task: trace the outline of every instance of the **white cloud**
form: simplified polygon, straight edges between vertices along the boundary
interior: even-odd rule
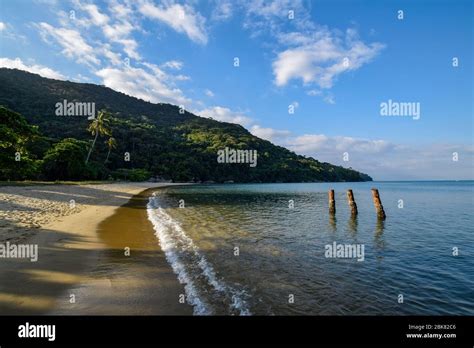
[[[214,4],[214,9],[212,13],[211,18],[216,21],[224,21],[232,17],[233,13],[233,5],[232,1],[226,0],[216,0]]]
[[[132,59],[140,60],[141,58],[137,51],[138,43],[130,36],[133,30],[139,29],[132,22],[133,17],[132,15],[133,11],[127,4],[123,4],[115,0],[109,1],[109,10],[113,16],[109,16],[102,12],[96,5],[88,3],[81,3],[80,0],[75,0],[74,3],[77,8],[87,13],[90,19],[82,18],[78,18],[72,23],[76,23],[79,25],[87,28],[92,25],[94,25],[101,28],[105,37],[112,42],[122,45],[125,53]],[[62,20],[64,21],[61,23],[65,26],[71,22]]]
[[[26,36],[23,35],[18,33],[13,26],[9,23],[4,22],[0,22],[0,31],[1,39],[6,39],[11,40],[15,42],[15,44],[27,44],[28,40]]]
[[[261,16],[267,19],[271,19],[274,17],[287,18],[289,10],[293,10],[300,7],[300,1],[284,0],[269,1],[265,0],[256,0],[250,1],[247,5],[247,13],[256,15]]]
[[[315,30],[315,25],[311,22],[310,13],[311,11],[305,7],[305,4],[310,5],[310,1],[304,3],[303,0],[252,0],[254,1],[242,2],[241,5],[243,6],[245,15],[243,27],[251,30],[251,36],[256,37],[266,32],[271,34],[277,36],[281,33],[283,28],[287,27],[289,24],[294,28],[298,29]],[[289,20],[289,11],[293,11],[294,18]]]
[[[127,20],[125,19],[129,19],[133,12],[133,10],[131,7],[129,2],[120,3],[118,0],[109,0],[109,11],[117,18]]]
[[[62,53],[69,58],[74,58],[77,62],[87,64],[91,69],[93,73],[101,78],[104,85],[120,92],[155,103],[169,103],[184,105],[191,102],[175,84],[178,81],[189,80],[189,76],[168,74],[159,67],[151,63],[139,61],[129,67],[125,65],[122,55],[113,50],[112,42],[122,44],[126,55],[130,57],[141,58],[136,51],[138,46],[135,40],[127,38],[134,26],[126,22],[118,22],[114,23],[112,18],[101,14],[97,8],[86,5],[81,5],[84,9],[88,10],[93,18],[94,25],[102,25],[103,33],[110,41],[103,43],[96,41],[94,48],[85,41],[78,30],[69,28],[56,28],[44,22],[36,25],[43,39],[48,43],[51,38],[63,48]],[[175,60],[164,63],[167,68],[178,70],[182,68],[182,63]],[[98,57],[107,59],[109,63],[107,67],[103,67]],[[127,7],[116,10],[123,14],[127,13]]]
[[[318,96],[322,94],[323,93],[319,90],[312,89],[312,90],[307,91],[307,95],[312,96]]]
[[[363,65],[371,61],[381,50],[384,46],[379,43],[366,44],[359,40],[354,30],[347,30],[344,40],[337,36],[326,30],[324,30],[305,36],[302,34],[294,34],[293,42],[288,36],[284,36],[281,40],[292,46],[281,52],[277,56],[272,66],[275,77],[275,84],[278,86],[285,86],[290,81],[294,79],[300,79],[305,85],[315,84],[322,89],[328,89],[332,87],[336,78],[341,74],[345,72],[357,70]]]
[[[190,78],[189,76],[180,74],[181,75],[171,75],[172,78],[177,81],[187,81],[191,80],[191,76]]]
[[[129,35],[134,28],[134,27],[131,23],[127,22],[117,22],[117,23],[110,25],[106,25],[102,28],[105,36],[110,39],[114,41],[117,41],[122,40]]]
[[[324,97],[324,101],[330,104],[334,104],[336,103],[334,97],[331,95],[327,95]]]
[[[97,26],[102,26],[109,22],[109,17],[106,15],[100,12],[97,6],[93,4],[84,4],[86,5],[82,5],[82,9],[83,9],[88,12],[89,15],[93,24]]]
[[[216,95],[210,90],[208,89],[205,90],[205,95],[212,98],[213,97]]]
[[[251,130],[252,134],[289,149],[299,154],[312,157],[322,162],[327,162],[345,167],[350,167],[370,175],[377,180],[412,180],[431,179],[436,180],[451,179],[472,180],[474,176],[474,146],[458,144],[440,144],[436,143],[421,145],[396,144],[385,140],[377,139],[369,139],[341,136],[330,136],[322,134],[306,134],[298,136],[286,130],[278,130],[253,126]],[[453,152],[459,152],[459,159],[458,163],[452,160]],[[344,152],[349,153],[349,161],[343,161]]]
[[[296,151],[302,150],[307,152],[302,152],[324,161],[341,165],[347,167],[352,167],[368,174],[379,180],[411,180],[474,179],[474,149],[472,145],[440,144],[436,143],[421,145],[396,144],[381,140],[373,140],[344,137],[328,137],[327,141],[320,144],[312,149],[303,150],[311,145],[296,144],[292,149]],[[452,155],[454,151],[459,152],[461,161],[457,162],[452,161]],[[345,163],[342,159],[344,151],[349,154],[349,161]]]
[[[165,68],[168,68],[176,70],[181,70],[183,66],[183,63],[180,61],[174,60],[173,60],[165,62],[162,66]]]
[[[278,143],[282,141],[284,142],[285,139],[291,135],[291,132],[286,130],[278,130],[270,128],[264,128],[258,125],[255,125],[251,127],[250,132],[254,135],[260,138],[271,141],[272,142]]]
[[[330,92],[324,92],[323,94],[323,91],[315,89],[311,89],[306,92],[307,95],[312,96],[318,96],[322,98],[323,100],[324,101],[329,104],[334,104],[336,103],[334,95]]]
[[[160,66],[160,67],[154,64],[146,62],[141,63],[141,64],[149,69],[158,77],[162,80],[166,80],[167,82],[172,83],[176,81],[185,81],[190,80],[190,77],[182,74],[174,75],[167,73],[161,68],[166,67],[166,63]]]
[[[112,68],[110,67],[102,69],[96,72],[96,75],[102,78],[104,85],[117,91],[154,103],[171,103],[181,105],[185,105],[191,101],[183,95],[181,90],[170,85],[167,79],[167,75],[159,70],[153,69],[158,67],[148,64],[148,68],[152,71],[147,71],[141,68],[126,67],[122,68]]]
[[[296,151],[301,153],[316,152],[327,152],[334,153],[335,150],[342,155],[342,152],[349,151],[367,154],[374,153],[379,153],[395,146],[384,140],[372,140],[349,137],[339,136],[330,137],[322,134],[304,134],[306,135],[298,136],[288,140],[288,144]]]
[[[90,65],[96,65],[100,64],[100,60],[96,57],[96,53],[92,46],[88,45],[79,32],[73,29],[61,28],[56,28],[45,22],[41,22],[35,26],[40,30],[40,34],[44,41],[49,42],[48,39],[51,38],[55,39],[56,43],[63,47],[62,53],[67,57],[75,60],[80,63],[84,63]]]
[[[206,44],[208,40],[207,34],[204,26],[205,18],[203,17],[190,6],[173,3],[169,3],[160,5],[156,5],[148,1],[142,1],[139,5],[139,10],[144,16],[161,21],[172,28],[177,32],[186,34],[192,41],[202,44]]]
[[[4,68],[17,69],[26,71],[37,74],[44,77],[53,79],[62,80],[66,80],[66,77],[62,74],[50,68],[40,65],[36,64],[30,65],[25,64],[20,58],[11,59],[7,58],[0,58],[0,67]]]
[[[311,87],[310,95],[324,95],[316,91],[315,86],[320,90],[332,88],[338,76],[345,72],[354,71],[369,62],[380,53],[384,46],[380,43],[372,43],[368,44],[359,39],[356,29],[349,29],[342,33],[338,29],[332,30],[325,26],[318,25],[311,18],[310,2],[299,0],[256,0],[243,4],[245,15],[244,27],[251,31],[252,36],[257,36],[266,32],[272,40],[266,38],[266,42],[277,54],[272,64],[275,85],[281,87],[285,86],[293,80],[300,80],[305,87]],[[333,103],[335,98],[326,96],[326,102]],[[294,18],[289,20],[289,11],[293,11]]]
[[[167,78],[167,75],[161,68],[154,64],[146,62],[143,62],[142,65],[146,67],[153,72],[154,75],[161,80],[163,80]]]
[[[137,53],[138,43],[133,39],[119,39],[115,40],[112,40],[123,45],[123,49],[126,54],[131,58],[138,60],[140,60],[141,56]]]
[[[120,54],[117,53],[112,50],[110,44],[104,44],[100,47],[95,49],[97,50],[96,51],[109,60],[112,64],[116,66],[124,64],[124,63],[121,58]]]
[[[187,81],[191,79],[189,76],[180,74],[178,75],[171,75],[171,78],[177,81]]]
[[[195,111],[195,115],[196,114],[202,117],[209,118],[220,121],[225,122],[240,124],[245,126],[252,123],[252,119],[246,116],[242,113],[233,111],[228,108],[219,106],[213,106],[199,111]]]

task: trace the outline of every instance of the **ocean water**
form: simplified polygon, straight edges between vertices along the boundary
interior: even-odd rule
[[[474,182],[372,182],[366,183],[242,184],[173,187],[156,191],[149,199],[147,212],[157,239],[180,282],[185,286],[186,298],[198,315],[474,315]],[[326,249],[335,243],[355,246],[364,251],[363,257],[327,257]],[[378,188],[387,217],[385,221],[377,219],[371,196],[371,187]],[[353,190],[359,213],[356,219],[351,217],[345,194],[348,188]],[[328,191],[331,187],[335,190],[336,215],[332,218],[328,212]]]

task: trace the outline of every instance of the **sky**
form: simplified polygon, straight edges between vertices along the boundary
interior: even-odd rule
[[[49,78],[99,84],[153,103],[165,102],[180,105],[200,116],[241,124],[253,134],[301,154],[368,173],[376,180],[474,180],[473,107],[473,1],[438,1],[279,0],[267,1],[216,0],[198,1],[107,0],[103,1],[73,0],[0,0],[0,67],[16,68],[36,73]],[[385,116],[381,114],[381,103],[413,103],[413,110],[405,110],[405,116]],[[418,116],[413,115],[416,106],[420,108]]]

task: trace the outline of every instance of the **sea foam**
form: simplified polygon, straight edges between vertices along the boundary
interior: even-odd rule
[[[160,205],[158,198],[154,192],[147,205],[147,209],[148,219],[152,222],[157,238],[169,264],[170,264],[180,283],[184,285],[187,302],[194,307],[194,315],[209,315],[216,314],[211,302],[205,296],[205,290],[201,288],[201,283],[204,283],[222,296],[230,299],[230,313],[235,312],[240,315],[252,315],[244,298],[246,294],[244,290],[237,290],[218,278],[212,266],[202,254],[191,238],[187,235],[179,223],[172,218]]]

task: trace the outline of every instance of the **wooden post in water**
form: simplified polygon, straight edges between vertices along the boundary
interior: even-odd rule
[[[352,216],[356,216],[358,213],[357,207],[352,190],[348,188],[347,193],[347,197],[348,203],[350,207]]]
[[[329,213],[333,215],[334,214],[336,213],[335,203],[334,194],[334,190],[332,189],[328,191],[329,207]]]
[[[385,220],[386,216],[383,206],[381,202],[378,190],[379,189],[371,188],[374,205],[377,213],[378,218],[384,220]]]

